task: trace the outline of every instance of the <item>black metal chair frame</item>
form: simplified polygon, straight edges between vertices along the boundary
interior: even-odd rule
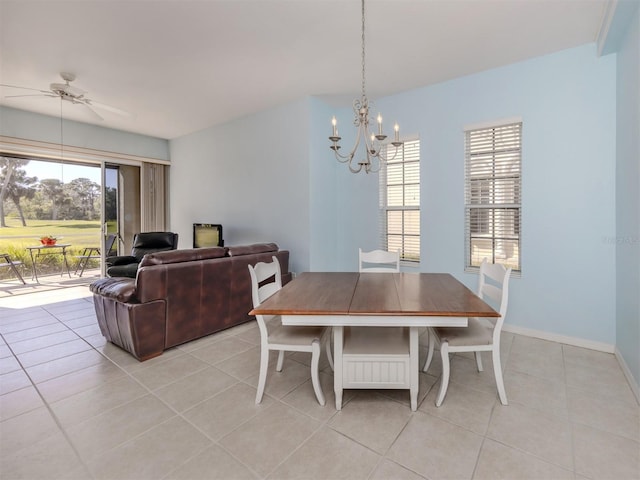
[[[22,276],[16,267],[23,263],[19,261],[12,261],[8,253],[0,253],[0,258],[3,258],[5,261],[5,263],[0,263],[0,267],[9,267],[14,273],[21,282],[26,285],[26,283]]]
[[[92,259],[101,259],[100,247],[86,247],[81,255],[77,256],[78,262],[74,274],[77,274],[80,269],[79,277],[82,277],[84,271],[88,263]],[[110,252],[117,237],[116,234],[108,234],[105,240],[105,249],[107,256],[109,252]]]

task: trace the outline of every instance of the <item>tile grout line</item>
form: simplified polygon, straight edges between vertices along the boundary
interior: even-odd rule
[[[42,393],[20,360],[16,355],[11,347],[6,341],[2,335],[0,335],[7,346],[31,383],[31,384],[40,398],[44,406],[55,423],[59,431],[63,436],[74,453],[76,457],[86,472],[94,478],[88,466],[82,457],[63,426],[60,421],[60,420],[51,407],[49,403],[44,397]],[[61,323],[58,319],[56,318],[57,321]],[[27,448],[26,446],[21,449]],[[34,411],[35,409],[29,411]]]

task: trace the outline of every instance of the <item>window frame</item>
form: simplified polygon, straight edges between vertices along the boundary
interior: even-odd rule
[[[479,272],[480,258],[474,260],[473,239],[489,241],[491,245],[487,248],[491,262],[512,266],[513,276],[522,276],[522,154],[523,123],[521,118],[511,118],[494,122],[464,127],[464,224],[465,272]],[[471,232],[474,227],[482,231]]]
[[[382,250],[397,250],[395,246],[389,247],[389,236],[400,236],[400,261],[402,265],[418,267],[421,261],[421,203],[420,199],[421,193],[421,177],[420,140],[418,136],[402,139],[403,144],[398,153],[404,159],[400,162],[395,158],[390,162],[384,162],[380,170],[379,181],[380,243]],[[403,212],[402,219],[401,233],[389,233],[388,212]],[[402,182],[389,185],[388,180],[388,169],[389,163],[395,165],[402,164]],[[404,212],[417,212],[417,218],[418,224],[417,233],[407,233],[405,225],[405,217]],[[403,205],[389,205],[389,186],[401,186]],[[417,188],[418,203],[414,205],[405,205],[407,191],[406,186]],[[417,172],[413,176],[417,176],[417,180],[407,181],[406,177],[407,171],[405,166],[417,164]],[[405,146],[415,144],[416,154],[410,155],[410,159],[406,159]],[[408,246],[413,246],[413,251],[407,254]],[[390,152],[389,156],[393,157],[393,148],[389,148]],[[382,155],[387,155],[385,148]],[[412,242],[406,241],[413,238]],[[417,255],[414,253],[417,248]]]

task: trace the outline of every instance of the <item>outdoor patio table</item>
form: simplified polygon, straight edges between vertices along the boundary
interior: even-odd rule
[[[65,268],[70,279],[71,277],[69,267],[67,260],[67,247],[71,247],[71,244],[56,244],[54,245],[46,245],[28,246],[26,247],[29,251],[32,264],[32,279],[39,283],[39,280],[37,276],[37,259],[42,256],[48,255],[61,254],[63,258],[63,262],[61,268],[61,275],[63,275]]]

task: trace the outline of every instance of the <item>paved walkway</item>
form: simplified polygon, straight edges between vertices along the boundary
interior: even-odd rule
[[[82,278],[71,273],[71,278],[67,275],[54,274],[48,275],[38,275],[40,282],[38,283],[31,279],[29,274],[22,275],[27,285],[23,285],[17,278],[0,279],[0,299],[13,297],[15,296],[64,289],[86,285],[88,285],[100,277],[100,269],[85,269]]]

